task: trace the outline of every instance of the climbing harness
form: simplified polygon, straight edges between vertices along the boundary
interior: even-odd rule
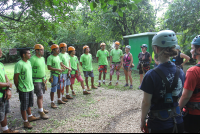
[[[165,74],[158,68],[154,68],[154,71],[161,77],[165,84],[166,88],[166,93],[164,99],[156,99],[151,102],[154,104],[163,103],[163,102],[168,104],[172,104],[173,102],[178,101],[178,97],[172,96],[172,92],[175,88],[177,85],[180,72],[180,70],[177,66],[176,69],[176,71],[174,79],[172,84],[171,87],[169,82],[165,76]],[[165,109],[157,110],[152,110],[148,113],[148,117],[146,117],[150,120],[158,119],[162,121],[165,121],[171,119],[169,118],[173,118],[174,122],[174,126],[172,134],[173,133],[175,132],[178,133],[178,131],[176,117],[181,116],[182,118],[182,113],[179,106],[175,107],[173,107]]]

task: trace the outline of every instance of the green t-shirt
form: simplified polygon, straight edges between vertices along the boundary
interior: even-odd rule
[[[79,62],[77,56],[76,56],[71,57],[70,55],[70,61],[72,70],[71,74],[75,74],[75,70],[77,70],[77,65]]]
[[[98,56],[98,64],[101,65],[108,65],[108,62],[107,57],[109,56],[109,52],[107,50],[101,51],[103,50],[98,50],[96,56],[97,58]]]
[[[47,59],[47,65],[48,65],[52,67],[57,69],[61,69],[60,63],[61,63],[60,59],[58,55],[56,56],[50,55]],[[58,77],[59,74],[60,76],[60,72],[58,71],[54,71],[56,72],[51,75],[53,75],[57,77]]]
[[[31,62],[32,70],[33,83],[34,82],[43,82],[42,79],[35,79],[38,78],[43,78],[43,76],[46,81],[45,72],[45,61],[44,57],[38,58],[35,54],[34,57],[33,55],[29,61]]]
[[[110,53],[110,56],[112,56],[112,62],[120,62],[121,55],[122,57],[123,55],[122,50],[121,49],[115,50],[117,49],[112,49]]]
[[[80,58],[80,62],[82,62],[83,71],[92,71],[93,70],[92,63],[92,55],[90,54],[86,55],[88,54],[82,54]]]
[[[6,83],[5,73],[4,66],[1,62],[0,65],[0,82],[2,83]],[[0,93],[0,98],[4,97],[3,96],[3,93]],[[5,87],[1,88],[4,90],[7,88]]]
[[[65,54],[61,53],[59,55],[61,61],[65,66],[69,67],[69,63],[70,59],[69,55],[66,53]],[[67,74],[68,73],[68,69],[66,69],[63,73],[63,74]]]
[[[18,61],[15,65],[14,72],[14,74],[18,74],[19,72],[18,85],[18,89],[22,92],[29,92],[33,90],[34,88],[32,78],[32,67],[30,61],[25,62],[22,60]]]

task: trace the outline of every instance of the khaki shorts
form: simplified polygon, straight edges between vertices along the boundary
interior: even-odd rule
[[[34,84],[34,93],[35,93],[37,97],[43,96],[44,93],[45,95],[45,86],[43,82],[36,82],[32,83]]]

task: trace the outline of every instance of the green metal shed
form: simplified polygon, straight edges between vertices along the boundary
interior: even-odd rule
[[[123,36],[123,38],[127,38],[129,41],[129,45],[131,46],[131,50],[130,52],[132,53],[133,57],[133,62],[135,66],[135,67],[132,69],[137,70],[137,66],[139,62],[138,55],[141,51],[140,45],[141,47],[143,43],[144,44],[147,44],[148,48],[147,51],[152,55],[153,51],[151,46],[152,42],[152,40],[153,36],[158,32],[148,32],[144,33],[136,34],[133,35]],[[153,68],[153,64],[155,63],[151,63],[151,68]],[[153,61],[153,57],[152,56],[152,61]]]

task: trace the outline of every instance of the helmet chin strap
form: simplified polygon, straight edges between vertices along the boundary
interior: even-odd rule
[[[157,54],[155,54],[155,58],[158,59],[159,56],[163,53],[165,49],[162,50],[162,51]],[[154,51],[154,53],[155,53],[155,52]]]
[[[195,48],[194,58],[197,59],[196,56],[199,55],[200,55],[200,54],[197,53]]]

